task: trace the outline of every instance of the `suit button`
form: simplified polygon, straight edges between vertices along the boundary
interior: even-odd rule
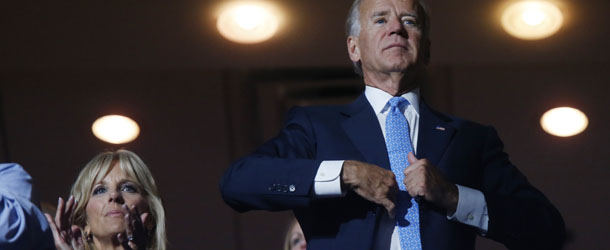
[[[275,188],[275,184],[273,184],[269,186],[268,189],[269,191],[273,191]]]
[[[277,192],[281,192],[282,190],[282,186],[279,184],[275,184],[275,191]]]
[[[294,185],[290,185],[289,188],[289,192],[295,192],[296,188]]]

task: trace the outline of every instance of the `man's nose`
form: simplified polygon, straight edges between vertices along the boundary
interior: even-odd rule
[[[389,35],[394,35],[407,36],[407,32],[402,22],[402,20],[398,17],[394,18],[390,18],[388,22],[389,22],[389,26],[388,24],[390,30]]]

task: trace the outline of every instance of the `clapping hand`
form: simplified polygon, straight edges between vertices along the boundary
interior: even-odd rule
[[[145,226],[146,221],[150,213],[144,213],[140,214],[135,205],[132,205],[130,209],[125,203],[122,208],[125,213],[125,220],[124,220],[126,232],[124,233],[119,233],[117,237],[122,246],[126,249],[132,250],[141,249],[145,249],[149,237],[147,229]]]
[[[81,228],[77,225],[73,225],[71,219],[76,203],[72,195],[65,204],[63,199],[59,198],[56,214],[54,220],[49,214],[45,214],[53,234],[55,245],[58,250],[84,250],[85,243]],[[117,234],[117,240],[125,249],[130,250],[145,249],[149,237],[147,228],[144,226],[150,213],[145,213],[139,214],[138,210],[132,204],[131,209],[124,203],[122,207],[125,217],[124,221],[125,225],[125,232]]]
[[[83,235],[80,227],[73,225],[71,220],[75,205],[75,201],[72,195],[64,205],[64,201],[60,196],[58,203],[55,218],[54,220],[50,215],[45,213],[45,216],[50,226],[54,239],[55,245],[58,250],[80,250],[84,249]]]

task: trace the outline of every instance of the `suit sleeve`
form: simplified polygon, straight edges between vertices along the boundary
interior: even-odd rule
[[[251,154],[234,162],[224,174],[220,183],[220,188],[224,201],[231,207],[240,212],[251,210],[265,210],[274,211],[291,209],[308,206],[313,197],[312,189],[317,170],[322,161],[315,160],[316,140],[313,127],[305,108],[293,108],[288,114],[285,125],[277,136],[264,144]]]
[[[507,155],[503,150],[503,145],[494,129],[489,129],[482,155],[484,188],[483,192],[488,206],[489,218],[489,229],[487,237],[503,243],[510,249],[560,249],[565,239],[565,225],[559,212],[542,193],[529,184],[525,176],[516,169],[510,162]]]

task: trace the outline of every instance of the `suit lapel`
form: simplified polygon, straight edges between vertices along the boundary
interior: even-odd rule
[[[342,124],[344,130],[352,142],[368,162],[390,170],[390,166],[386,146],[378,120],[372,108],[364,94],[363,94],[348,106],[342,113],[346,118]],[[417,154],[417,158],[426,158],[433,164],[437,166],[452,138],[456,131],[456,129],[448,123],[448,119],[437,114],[433,111],[422,101],[420,103],[420,115]]]
[[[449,125],[446,118],[444,119],[433,111],[422,101],[420,103],[420,114],[419,131],[417,153],[417,158],[426,158],[434,165],[438,167],[439,162],[457,129]]]
[[[344,130],[351,141],[364,157],[368,163],[374,164],[387,169],[390,169],[389,161],[385,143],[378,120],[372,108],[364,94],[362,94],[358,99],[349,105],[347,107],[342,113],[346,118],[342,125]]]

